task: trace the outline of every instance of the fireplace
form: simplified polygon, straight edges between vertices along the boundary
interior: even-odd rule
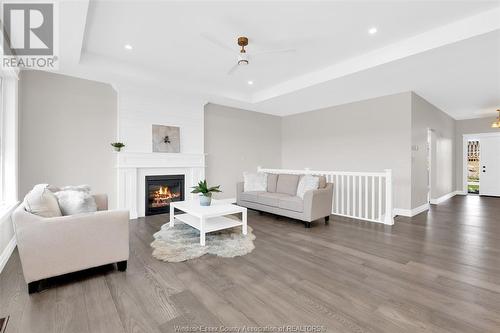
[[[145,187],[145,216],[159,214],[168,213],[170,208],[170,202],[175,201],[180,201],[184,200],[184,175],[166,175],[162,176],[146,176]]]

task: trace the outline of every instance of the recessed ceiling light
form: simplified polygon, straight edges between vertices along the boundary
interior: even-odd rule
[[[132,45],[128,44],[125,44],[124,47],[126,50],[132,50],[133,49]]]
[[[377,33],[377,28],[375,27],[373,27],[368,30],[369,34],[373,35],[373,34]]]
[[[248,83],[248,85],[253,85],[254,83],[254,82],[250,80],[246,83]]]

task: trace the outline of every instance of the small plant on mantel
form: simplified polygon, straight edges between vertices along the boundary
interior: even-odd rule
[[[123,147],[125,147],[125,144],[121,142],[115,142],[110,144],[112,145],[110,146],[113,146],[115,151],[120,152]]]
[[[215,186],[211,187],[208,187],[206,180],[204,180],[199,182],[197,186],[191,187],[194,189],[190,192],[192,193],[196,193],[200,194],[200,205],[205,206],[209,206],[211,203],[212,192],[213,193],[223,192],[220,189],[220,185]]]

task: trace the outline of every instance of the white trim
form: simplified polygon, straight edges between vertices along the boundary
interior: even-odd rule
[[[434,204],[436,205],[441,203],[453,197],[459,193],[462,193],[462,191],[454,191],[437,198],[431,198],[430,200],[430,204]]]
[[[426,204],[420,206],[412,209],[411,210],[407,209],[403,209],[397,208],[394,209],[394,214],[396,215],[408,217],[412,217],[421,213],[427,210],[429,210],[430,206],[427,202]]]
[[[257,92],[252,95],[251,102],[258,103],[332,80],[388,63],[402,59],[463,40],[488,33],[496,30],[500,28],[500,22],[498,18],[500,11],[498,7],[427,31],[417,35],[355,57],[350,58],[345,61],[314,71],[293,78]]]
[[[3,270],[3,269],[7,263],[16,246],[16,240],[14,235],[0,255],[0,274]]]

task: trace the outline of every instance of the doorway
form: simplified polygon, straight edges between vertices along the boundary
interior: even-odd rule
[[[477,194],[485,196],[500,196],[500,133],[482,133],[476,134],[463,135],[463,150],[464,154],[463,167],[463,190],[464,194]]]
[[[480,142],[478,139],[468,140],[467,147],[467,194],[479,194],[480,178]]]

